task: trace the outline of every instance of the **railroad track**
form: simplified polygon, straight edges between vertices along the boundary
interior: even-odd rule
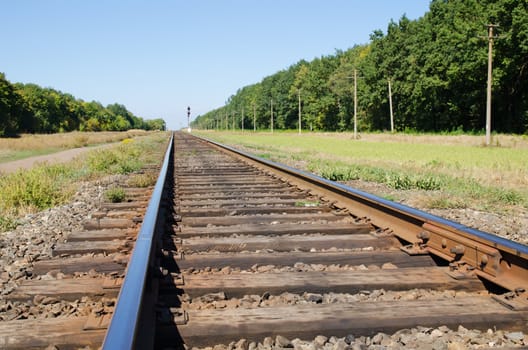
[[[40,333],[38,320],[30,324],[20,320],[17,329],[0,322],[0,345],[15,348],[29,338],[26,329],[34,329],[42,345],[99,347],[104,338],[104,349],[205,347],[220,344],[244,350],[261,343],[264,348],[309,346],[300,340],[315,340],[315,348],[344,348],[353,346],[355,337],[379,346],[404,346],[407,333],[401,330],[419,326],[527,331],[528,247],[478,231],[283,166],[253,158],[229,148],[225,148],[183,133],[175,133],[174,149],[167,152],[159,181],[154,188],[145,214],[119,219],[135,225],[143,221],[130,257],[133,241],[119,239],[106,245],[115,244],[122,260],[129,260],[125,279],[121,279],[125,267],[116,268],[115,258],[95,261],[82,255],[47,268],[77,272],[77,262],[85,272],[106,272],[106,279],[99,281],[100,288],[91,297],[104,297],[103,309],[79,321],[65,319]],[[106,237],[100,223],[109,221],[107,213],[98,217],[98,230],[84,235],[79,245],[95,247],[89,240]],[[43,297],[41,280],[31,280],[31,288],[22,286],[12,295],[32,295],[28,300]],[[61,280],[53,279],[55,294],[50,290],[49,297],[58,298],[68,294],[64,283],[60,294],[56,288]],[[84,285],[78,277],[72,283],[87,290],[98,278],[93,277]],[[399,345],[393,339],[379,336],[380,332],[389,334],[401,331]],[[78,333],[61,334],[57,328],[67,324]],[[9,331],[20,336],[10,344],[5,340]],[[70,299],[87,295],[70,292]],[[113,298],[121,288],[115,310]],[[138,203],[146,204],[146,198],[139,194]],[[65,259],[73,252],[62,252]],[[130,236],[137,233],[127,227]]]
[[[111,186],[125,188],[125,201],[120,203],[102,202],[97,211],[91,213],[83,221],[82,230],[74,231],[63,241],[57,242],[49,254],[40,254],[28,255],[26,259],[30,266],[20,267],[20,271],[28,278],[17,280],[17,287],[10,293],[0,298],[0,349],[73,349],[87,347],[96,349],[100,347],[104,338],[121,284],[147,205],[152,193],[153,187],[131,187],[125,179]],[[159,172],[159,166],[149,166],[134,174],[147,182],[150,177],[156,178]],[[40,238],[35,242],[22,242],[19,244],[37,247],[46,238]]]

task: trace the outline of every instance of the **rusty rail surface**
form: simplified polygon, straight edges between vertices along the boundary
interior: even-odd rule
[[[265,171],[272,171],[291,183],[303,188],[310,188],[311,191],[329,199],[339,206],[348,207],[355,216],[368,218],[374,226],[391,233],[409,243],[403,249],[411,255],[432,254],[450,262],[453,277],[460,278],[476,275],[510,291],[497,299],[515,310],[528,310],[528,246],[485,232],[403,205],[382,198],[286,165],[260,158],[250,154],[205,138],[201,139],[226,151],[246,158],[247,162]]]

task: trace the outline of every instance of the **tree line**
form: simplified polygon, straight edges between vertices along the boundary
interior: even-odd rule
[[[432,0],[427,13],[419,19],[410,20],[404,15],[398,22],[390,21],[386,31],[376,30],[371,34],[369,43],[308,61],[302,60],[254,84],[241,88],[227,100],[225,105],[198,117],[192,127],[224,129],[257,128],[295,129],[299,127],[300,108],[302,129],[343,131],[354,129],[354,110],[356,110],[358,129],[372,131],[391,130],[390,106],[392,102],[394,130],[403,131],[447,132],[454,131],[481,132],[485,127],[488,53],[487,24],[498,24],[495,33],[499,35],[493,39],[492,130],[499,132],[528,134],[528,2],[515,0]],[[391,101],[389,97],[389,82],[391,89]]]
[[[52,133],[74,131],[123,131],[131,129],[160,130],[165,130],[165,123],[163,119],[144,120],[130,112],[124,105],[116,103],[105,106],[96,101],[88,102],[76,98],[70,94],[61,92],[54,89],[41,87],[35,84],[27,84],[17,83],[13,84],[6,79],[5,74],[0,73],[0,136],[13,136],[20,133]]]

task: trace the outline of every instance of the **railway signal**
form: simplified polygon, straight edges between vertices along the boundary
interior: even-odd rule
[[[188,125],[187,130],[190,134],[191,131],[190,122],[190,112],[191,114],[190,110],[191,110],[190,106],[188,106],[187,109]]]

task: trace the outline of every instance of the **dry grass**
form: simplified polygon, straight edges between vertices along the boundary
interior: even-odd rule
[[[5,162],[45,154],[56,152],[62,150],[101,144],[116,142],[126,139],[149,134],[143,130],[131,130],[126,132],[77,132],[54,134],[24,134],[17,138],[0,138],[0,162]]]

